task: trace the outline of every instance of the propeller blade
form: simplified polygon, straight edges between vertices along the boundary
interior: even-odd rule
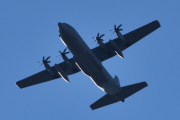
[[[62,52],[60,51],[58,52],[62,54]]]
[[[94,39],[97,39],[93,37],[91,37]]]
[[[100,33],[98,33],[96,38],[92,37],[94,39],[95,39],[91,44],[95,42],[96,40],[98,44],[99,44],[104,40],[100,38],[102,37],[106,34],[103,34],[100,36],[99,37]]]
[[[94,40],[91,44],[95,42],[96,41],[98,40]]]
[[[106,34],[102,34],[100,37],[100,38],[104,36]]]
[[[67,54],[71,52],[66,52],[63,54]]]
[[[43,65],[43,63],[39,66],[39,67]]]
[[[112,36],[115,32],[115,31],[110,35]]]
[[[50,56],[45,60],[47,61],[50,57]]]
[[[44,55],[43,58],[42,62],[38,62],[40,61],[37,62],[42,64],[39,66],[39,67],[44,64],[49,63],[50,63],[52,62],[47,60],[51,57],[49,55],[49,57],[45,59]]]
[[[64,54],[67,49],[66,47],[63,52]]]
[[[99,34],[98,32],[97,37],[99,37],[100,32]]]
[[[114,31],[116,29],[116,25],[114,25]]]
[[[118,29],[123,25],[121,24],[116,28]]]

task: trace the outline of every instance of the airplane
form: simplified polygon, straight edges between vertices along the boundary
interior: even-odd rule
[[[19,88],[23,88],[41,83],[53,80],[59,78],[63,78],[66,82],[70,82],[68,76],[76,73],[82,71],[86,75],[90,77],[96,86],[106,93],[106,94],[94,103],[89,106],[93,110],[115,103],[120,101],[124,102],[126,98],[127,98],[135,93],[148,86],[147,82],[142,82],[125,86],[120,86],[119,78],[115,75],[114,79],[102,65],[102,62],[116,55],[120,56],[120,57],[124,58],[122,51],[128,48],[135,43],[146,36],[160,27],[160,22],[156,20],[152,22],[145,25],[126,34],[123,35],[119,32],[123,29],[120,29],[121,25],[119,25],[116,29],[116,25],[114,25],[114,31],[118,37],[105,43],[104,43],[102,38],[104,34],[100,35],[100,33],[98,33],[96,38],[94,38],[98,43],[100,45],[92,49],[91,50],[78,33],[73,27],[66,23],[58,23],[59,33],[60,38],[64,44],[70,51],[74,55],[70,59],[65,55],[70,52],[66,52],[66,49],[62,52],[59,51],[63,57],[64,61],[51,67],[48,60],[50,58],[49,56],[46,60],[43,56],[43,63],[46,69],[40,72],[19,81],[15,83]]]

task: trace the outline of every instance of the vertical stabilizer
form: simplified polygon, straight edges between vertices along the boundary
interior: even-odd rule
[[[114,80],[116,83],[117,84],[120,86],[119,78],[115,75]]]

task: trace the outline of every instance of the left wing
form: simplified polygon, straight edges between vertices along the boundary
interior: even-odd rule
[[[52,72],[53,70],[54,75],[53,75],[49,72],[46,70],[44,70],[38,73],[24,79],[17,82],[16,81],[16,85],[20,88],[23,88],[34,85],[45,82],[53,80],[61,77],[58,73],[57,69],[56,69],[54,65],[53,67],[51,67]],[[60,67],[67,76],[78,72],[80,71],[78,67],[76,66],[74,61],[72,57],[69,61],[70,61],[71,66],[70,67],[67,63],[63,62],[59,64],[58,65],[57,63],[58,67]]]

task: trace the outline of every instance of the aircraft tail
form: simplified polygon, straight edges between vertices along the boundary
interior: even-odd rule
[[[125,102],[124,101],[124,99],[132,95],[142,89],[146,87],[147,86],[148,86],[146,82],[141,82],[139,83],[138,83],[122,87],[120,92],[112,96],[112,95],[107,94],[105,95],[101,98],[91,105],[90,106],[90,107],[92,110],[102,107],[115,103],[119,101]]]

